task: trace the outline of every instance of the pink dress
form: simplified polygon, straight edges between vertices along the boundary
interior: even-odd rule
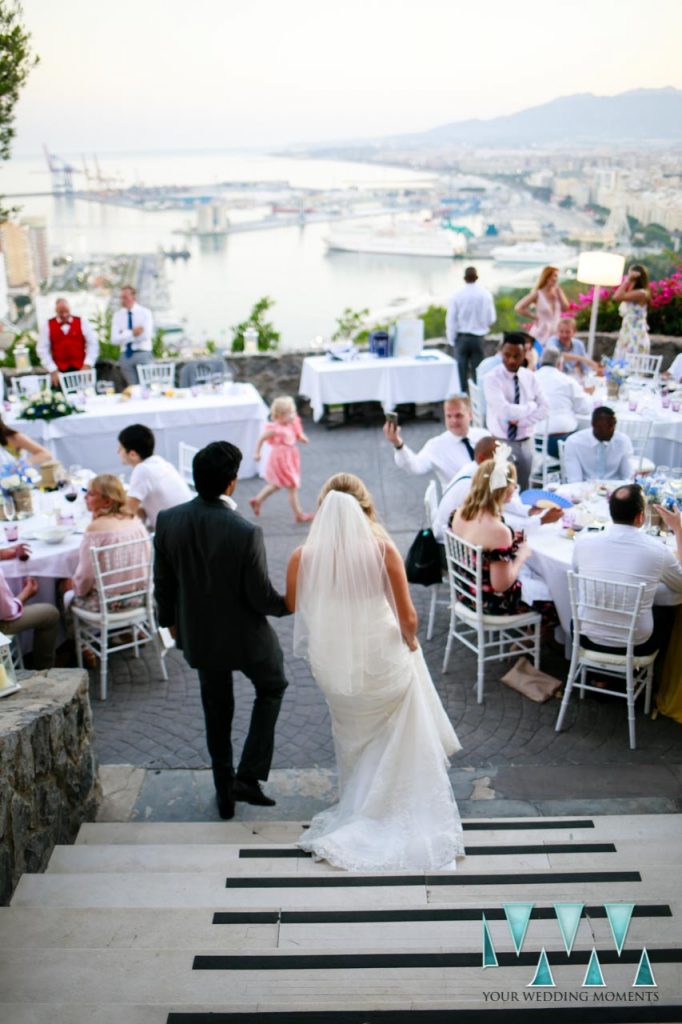
[[[296,488],[300,487],[300,456],[297,446],[297,442],[303,431],[300,419],[297,415],[290,423],[273,422],[268,428],[270,435],[267,440],[271,447],[271,451],[265,472],[266,481],[279,487],[288,488],[292,487]]]
[[[544,290],[538,290],[535,299],[535,321],[529,329],[529,333],[544,347],[549,339],[557,334],[558,326],[561,316],[561,302],[558,296],[551,297],[546,294]]]

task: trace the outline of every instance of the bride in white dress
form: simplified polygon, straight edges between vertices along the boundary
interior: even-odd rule
[[[324,693],[330,709],[338,772],[339,802],[316,816],[297,845],[341,869],[360,871],[429,870],[443,867],[464,854],[461,822],[448,776],[448,757],[462,748],[434,687],[416,637],[417,618],[410,596],[401,556],[377,520],[371,497],[360,478],[340,473],[325,483],[308,540],[291,555],[287,575],[287,605],[295,611],[294,652],[309,659],[313,676]]]

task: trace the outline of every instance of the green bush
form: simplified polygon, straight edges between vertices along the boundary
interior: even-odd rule
[[[278,347],[281,335],[270,322],[264,319],[265,315],[274,305],[276,301],[265,295],[255,303],[247,319],[232,327],[233,335],[231,348],[233,352],[240,352],[244,350],[244,333],[247,329],[253,327],[258,331],[258,350],[263,351],[274,350]]]

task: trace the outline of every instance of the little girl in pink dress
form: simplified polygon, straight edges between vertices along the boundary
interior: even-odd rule
[[[297,523],[312,521],[313,515],[302,511],[298,498],[298,493],[300,486],[300,456],[297,446],[298,441],[307,444],[309,440],[303,431],[301,422],[296,412],[294,400],[286,395],[275,399],[271,406],[271,422],[259,438],[254,455],[254,460],[259,460],[263,443],[270,443],[271,451],[265,473],[266,485],[249,503],[255,515],[259,516],[262,503],[271,495],[281,488],[287,488],[289,501]]]

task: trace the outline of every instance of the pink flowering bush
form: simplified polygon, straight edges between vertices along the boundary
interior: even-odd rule
[[[651,300],[647,316],[650,333],[656,334],[682,336],[682,264],[676,271],[666,278],[650,282]],[[614,288],[601,288],[597,328],[602,331],[618,331],[621,324],[621,318],[618,312],[618,304],[613,299]],[[578,295],[578,299],[570,304],[568,314],[575,317],[579,330],[586,330],[589,326],[593,289],[586,293]]]

